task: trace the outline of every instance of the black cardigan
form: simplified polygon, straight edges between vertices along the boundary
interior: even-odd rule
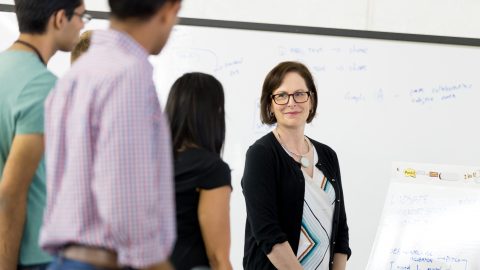
[[[298,248],[303,210],[305,186],[305,180],[299,163],[289,156],[277,140],[272,131],[255,142],[248,150],[246,156],[246,161],[242,183],[243,192],[245,197],[247,213],[243,265],[246,270],[261,269],[275,269],[266,255],[270,253],[274,245],[288,241],[295,253]],[[349,242],[348,228],[344,204],[339,165],[336,153],[328,146],[310,139],[318,153],[318,162],[315,166],[320,169],[334,188],[336,197],[332,232],[330,242],[330,270],[332,267],[334,253],[343,253],[350,257],[351,253]]]

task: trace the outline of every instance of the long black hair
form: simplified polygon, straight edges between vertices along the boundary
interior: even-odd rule
[[[215,77],[204,73],[195,72],[185,74],[176,80],[171,89],[167,100],[166,111],[171,127],[174,152],[176,156],[180,150],[190,146],[195,146],[220,155],[225,139],[225,123],[224,100],[224,93],[222,85]]]

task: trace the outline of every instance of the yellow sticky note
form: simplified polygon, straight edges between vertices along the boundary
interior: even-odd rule
[[[408,168],[410,169],[405,169],[404,173],[406,177],[409,177],[416,178],[416,171],[413,169]]]

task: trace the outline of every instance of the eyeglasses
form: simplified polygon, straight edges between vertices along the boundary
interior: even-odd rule
[[[282,93],[271,95],[272,100],[278,105],[284,105],[288,104],[290,97],[293,97],[293,100],[297,103],[304,103],[308,101],[311,94],[311,92],[309,91],[305,91],[303,92],[299,91],[292,94]]]
[[[81,13],[73,12],[73,15],[79,16],[84,24],[87,24],[90,20],[91,22],[92,16],[89,14],[85,13]]]

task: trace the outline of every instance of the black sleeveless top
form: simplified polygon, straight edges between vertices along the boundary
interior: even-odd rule
[[[175,181],[176,203],[177,231],[177,240],[173,252],[171,256],[171,260],[176,270],[189,270],[194,267],[199,266],[209,266],[209,263],[202,235],[198,218],[199,189],[213,189],[224,186],[231,186],[231,175],[229,167],[219,156],[214,153],[198,148],[191,148],[179,154],[175,160]]]

